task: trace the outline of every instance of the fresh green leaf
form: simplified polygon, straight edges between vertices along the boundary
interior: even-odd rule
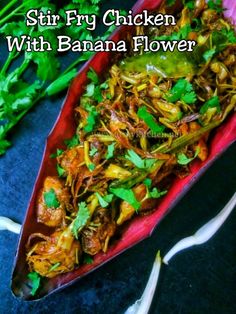
[[[73,227],[72,230],[73,234],[77,240],[78,238],[78,233],[87,223],[90,217],[90,213],[88,208],[85,202],[82,202],[78,204],[78,210],[77,215],[73,223]]]
[[[228,42],[234,44],[236,43],[236,35],[234,30],[232,29],[228,30],[227,28],[223,28],[221,31],[221,33],[227,37],[228,38]]]
[[[0,137],[0,156],[4,154],[5,154],[6,150],[11,146],[11,143],[8,141],[4,139],[1,139]]]
[[[107,152],[105,157],[107,160],[112,158],[114,156],[115,146],[117,144],[113,143],[109,145],[108,144]]]
[[[98,114],[95,107],[93,106],[86,108],[89,112],[89,113],[88,117],[86,121],[86,125],[84,127],[84,131],[87,133],[92,132],[96,124],[98,116]]]
[[[54,189],[51,188],[49,192],[44,192],[43,196],[44,198],[45,203],[48,208],[57,208],[61,205],[60,204],[55,193]]]
[[[79,145],[80,143],[79,139],[76,133],[71,139],[69,139],[65,140],[65,144],[66,144],[68,148],[72,148]]]
[[[222,0],[209,0],[207,3],[208,7],[213,10],[214,10],[218,13],[221,13],[223,11]]]
[[[97,192],[95,193],[102,208],[106,208],[111,202],[113,198],[113,194],[108,194],[104,196],[102,196]]]
[[[110,192],[112,193],[119,198],[127,202],[137,210],[139,209],[141,205],[136,198],[134,193],[131,189],[119,188],[110,188]]]
[[[94,163],[91,163],[88,165],[88,169],[91,171],[95,170],[96,167]]]
[[[152,184],[152,180],[149,178],[145,178],[143,182],[144,185],[149,189],[150,189]]]
[[[97,74],[94,70],[95,69],[91,68],[90,69],[87,74],[87,76],[96,86],[99,82],[99,78]]]
[[[221,110],[219,99],[219,97],[218,96],[214,96],[211,98],[206,102],[205,103],[201,108],[200,111],[201,114],[205,114],[208,109],[211,108],[217,108],[217,112],[220,112]]]
[[[204,52],[203,57],[205,60],[205,61],[209,61],[216,53],[216,48],[214,48],[209,50],[208,50]]]
[[[83,264],[93,264],[93,260],[92,256],[91,256],[88,254],[84,254],[83,260]]]
[[[57,165],[57,172],[59,176],[60,177],[64,176],[65,172],[65,171],[58,163]]]
[[[179,79],[174,86],[169,92],[169,94],[167,97],[167,99],[168,101],[173,103],[179,100],[181,100],[186,103],[189,104],[196,102],[197,97],[196,96],[195,91],[194,93],[192,84],[185,79]]]
[[[153,188],[152,191],[149,192],[149,197],[152,198],[159,198],[166,194],[167,193],[166,189],[165,191],[160,191],[156,188]]]
[[[146,107],[145,106],[141,106],[138,110],[138,112],[137,114],[139,118],[143,120],[153,133],[162,133],[164,131],[165,127],[163,125],[159,125],[156,121],[154,117],[148,112]]]
[[[171,6],[175,4],[175,0],[167,0],[166,2],[167,6]]]
[[[57,148],[56,153],[50,155],[50,158],[55,158],[63,154],[64,150],[60,149],[58,149]]]
[[[125,155],[125,158],[134,164],[137,168],[142,169],[149,169],[156,161],[156,159],[143,159],[137,154],[132,150],[127,150],[128,154]]]
[[[89,154],[89,156],[93,157],[98,151],[96,147],[93,146],[90,151]]]
[[[40,286],[41,277],[40,276],[37,272],[32,272],[27,275],[27,276],[30,280],[32,285],[31,294],[33,296],[35,295]]]
[[[195,154],[192,158],[188,158],[184,153],[179,153],[177,156],[177,160],[178,164],[182,165],[186,165],[190,163],[192,161],[197,157],[200,151],[199,147],[197,147]]]

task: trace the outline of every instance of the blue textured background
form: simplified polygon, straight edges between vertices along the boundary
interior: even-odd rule
[[[36,302],[25,302],[15,299],[12,295],[10,289],[10,281],[13,260],[17,243],[17,235],[6,232],[0,232],[0,313],[89,313],[116,314],[123,313],[127,306],[139,298],[147,281],[157,248],[164,253],[178,240],[192,233],[217,213],[224,205],[236,189],[236,145],[233,145],[207,172],[185,197],[161,223],[152,236],[70,287],[59,293],[50,296],[44,300]],[[235,252],[236,242],[236,213],[234,212],[217,235],[206,244],[189,250],[174,258],[168,267],[163,270],[152,308],[150,313],[168,314],[193,313],[236,313],[235,299],[236,295],[236,256]],[[0,215],[5,215],[17,221],[22,222],[32,189],[39,167],[44,147],[45,140],[60,110],[64,95],[50,101],[44,101],[39,104],[18,124],[10,138],[13,144],[5,156],[0,158]],[[135,1],[111,1],[103,7],[129,8]],[[5,59],[6,48],[2,42],[1,46],[0,63]],[[63,64],[67,65],[69,56],[63,59]]]

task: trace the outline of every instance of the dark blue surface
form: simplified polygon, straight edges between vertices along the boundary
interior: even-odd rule
[[[236,145],[233,145],[208,171],[184,198],[162,222],[155,231],[153,236],[123,254],[93,273],[84,278],[74,285],[59,293],[52,295],[45,299],[34,303],[19,301],[12,296],[10,289],[10,281],[12,265],[17,242],[17,235],[0,231],[0,313],[89,313],[116,314],[123,313],[127,306],[140,297],[149,275],[157,248],[164,253],[181,238],[191,234],[212,217],[221,209],[235,191],[236,185]],[[236,214],[235,211],[215,237],[206,244],[189,250],[174,258],[161,274],[161,278],[151,311],[151,313],[167,314],[184,313],[236,313],[236,267],[235,256],[236,238],[235,234],[236,226]],[[19,222],[23,219],[41,160],[46,138],[59,112],[64,96],[52,101],[43,101],[26,116],[15,129],[11,137],[13,145],[6,155],[0,158],[0,215],[5,215]],[[125,4],[125,0],[118,3]]]

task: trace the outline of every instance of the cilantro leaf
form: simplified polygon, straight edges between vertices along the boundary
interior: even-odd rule
[[[149,178],[145,178],[143,182],[143,183],[147,188],[151,188],[152,182],[153,181]]]
[[[136,198],[134,193],[131,189],[119,188],[110,188],[110,192],[111,192],[116,196],[121,199],[127,202],[137,210],[139,209],[141,205]]]
[[[41,278],[39,274],[36,272],[32,272],[27,275],[27,276],[30,280],[32,285],[31,294],[33,296],[35,295],[40,285]]]
[[[185,79],[179,79],[169,92],[169,95],[167,96],[167,100],[172,103],[177,101],[180,100],[189,104],[196,102],[197,97],[196,96],[195,91],[194,93],[192,84]]]
[[[113,143],[109,145],[108,144],[107,152],[105,157],[107,160],[112,158],[114,154],[115,149],[115,145],[117,144]]]
[[[89,107],[86,107],[87,111],[89,111],[89,114],[86,121],[86,125],[84,127],[84,131],[87,133],[92,132],[96,124],[98,116],[98,112],[97,112],[95,107],[93,106]]]
[[[45,192],[43,195],[45,203],[48,208],[57,208],[61,205],[60,204],[56,196],[54,189],[51,188],[49,192]]]
[[[222,4],[222,0],[209,0],[207,3],[207,4],[209,8],[214,10],[218,13],[221,13],[223,10]]]
[[[84,254],[83,263],[84,264],[93,264],[93,260],[92,256],[91,256],[88,254]]]
[[[61,177],[65,174],[65,170],[58,164],[57,165],[57,172],[59,176],[60,177]]]
[[[188,164],[195,159],[198,155],[200,151],[200,149],[201,148],[197,147],[195,154],[192,158],[188,158],[184,153],[179,153],[177,156],[177,160],[178,164],[182,165],[186,165]]]
[[[201,107],[200,112],[202,114],[206,113],[206,111],[210,108],[217,108],[217,112],[220,112],[221,110],[219,99],[219,97],[218,96],[214,96],[211,98]]]
[[[87,76],[94,84],[98,84],[99,82],[99,78],[97,74],[94,70],[93,68],[90,68],[89,72],[88,70]]]
[[[221,31],[221,33],[227,37],[229,42],[230,43],[235,44],[236,42],[236,36],[235,31],[231,29],[229,31],[227,28],[223,28]]]
[[[96,167],[94,163],[91,163],[88,165],[88,169],[91,171],[95,170]]]
[[[216,53],[216,48],[214,48],[209,50],[208,50],[204,52],[203,57],[205,60],[205,61],[209,61]]]
[[[150,190],[151,189],[152,181],[150,178],[146,178],[143,182],[143,183],[147,188],[147,198],[159,198],[167,193],[166,189],[165,191],[160,191],[156,188],[152,188],[154,189]]]
[[[171,6],[175,4],[175,0],[167,0],[166,4],[167,2],[167,6]]]
[[[42,81],[53,80],[57,78],[58,76],[58,71],[60,63],[59,62],[56,57],[54,52],[48,52],[46,51],[42,54],[41,52],[37,52],[33,51],[33,52],[28,53],[29,58],[38,66],[37,70],[37,74],[38,78],[42,80]]]
[[[60,149],[58,149],[57,148],[56,153],[50,155],[50,158],[55,158],[63,154],[64,150]]]
[[[76,133],[73,137],[64,141],[68,148],[72,148],[79,145],[80,142],[78,137]]]
[[[90,213],[88,208],[85,202],[82,202],[78,204],[79,209],[78,210],[77,215],[73,223],[73,227],[72,230],[73,234],[77,240],[78,238],[78,231],[80,231],[87,223],[90,217]]]
[[[93,157],[98,151],[96,147],[93,146],[90,151],[89,154],[89,156]]]
[[[113,194],[108,194],[104,196],[102,196],[97,192],[95,193],[101,206],[101,207],[106,208],[111,202],[113,198]]]
[[[149,197],[154,198],[159,198],[166,194],[167,193],[166,189],[165,191],[160,191],[156,188],[153,188],[152,191],[149,192]]]
[[[139,118],[143,120],[150,129],[152,132],[157,133],[162,133],[164,131],[165,127],[166,126],[160,125],[156,122],[156,120],[153,116],[153,115],[148,112],[146,106],[142,106],[138,109],[138,113],[137,114]]]
[[[128,150],[128,154],[125,155],[125,158],[133,163],[137,168],[142,169],[149,169],[156,161],[156,159],[143,159],[137,154],[132,150]]]

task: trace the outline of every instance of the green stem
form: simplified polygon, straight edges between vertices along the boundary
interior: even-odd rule
[[[24,6],[23,4],[21,5],[14,10],[2,19],[0,21],[0,26],[4,25],[10,18],[15,16],[17,12],[21,10]]]
[[[10,1],[7,5],[5,5],[3,9],[0,10],[0,17],[4,15],[4,13],[6,13],[12,6],[18,2],[18,0],[14,0]]]
[[[5,75],[7,70],[8,70],[9,67],[12,62],[19,54],[20,53],[16,53],[15,49],[14,51],[10,52],[6,61],[2,68],[0,73],[1,75]]]

